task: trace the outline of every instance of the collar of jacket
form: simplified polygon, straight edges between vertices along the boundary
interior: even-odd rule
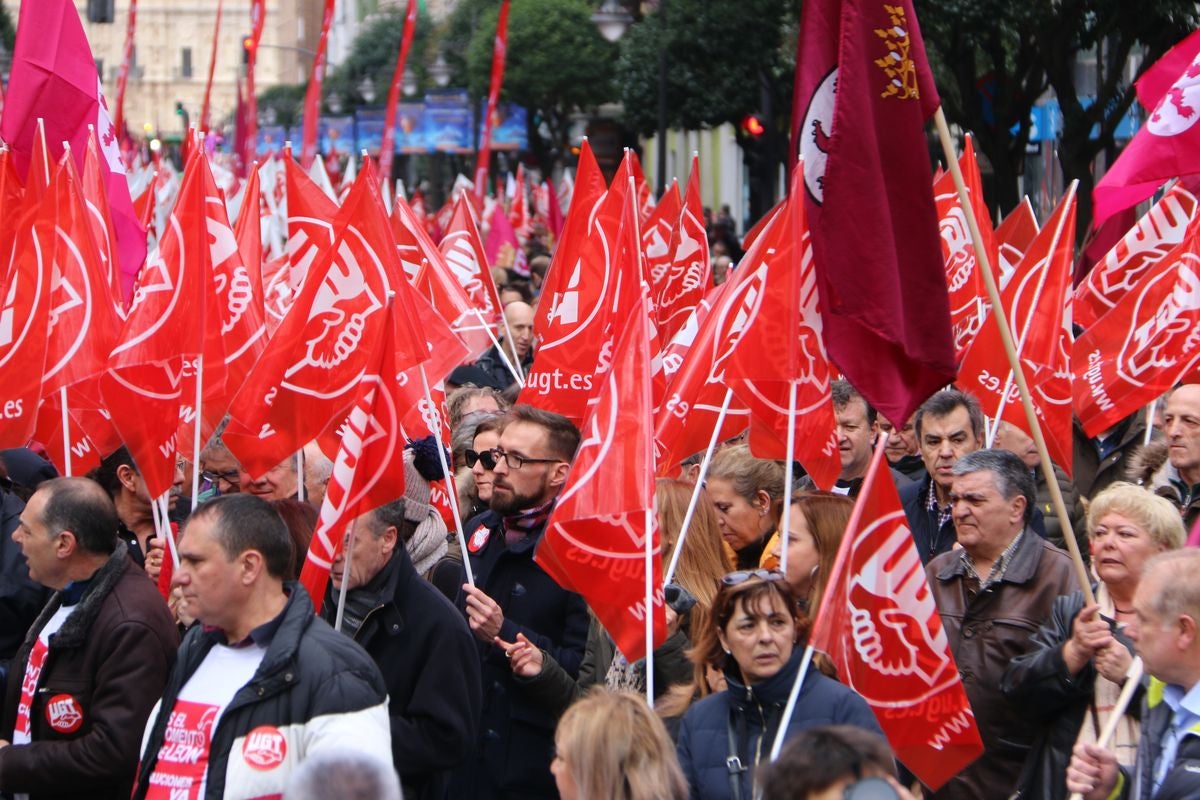
[[[123,542],[119,542],[113,553],[93,576],[75,610],[67,618],[54,637],[53,646],[57,648],[82,646],[87,640],[94,622],[106,598],[124,574],[130,560],[127,547]],[[25,644],[31,646],[34,639],[50,618],[62,606],[63,592],[59,591],[52,596],[27,635]]]
[[[307,593],[298,582],[288,582],[283,585],[288,593],[288,599],[278,618],[279,625],[270,643],[254,680],[279,670],[292,661],[298,648],[304,632],[312,622],[314,615],[312,603]],[[224,633],[218,630],[201,630],[195,656],[188,668],[188,678],[215,644],[224,643]]]
[[[798,643],[794,647],[791,657],[776,674],[752,686],[746,686],[740,679],[740,671],[732,657],[727,658],[726,678],[729,694],[734,705],[739,708],[747,708],[753,705],[784,705],[787,701],[796,677],[805,647]],[[813,671],[810,665],[801,694],[809,689]]]
[[[1033,578],[1040,562],[1042,550],[1041,544],[1043,539],[1029,527],[1025,527],[1022,538],[1004,574],[998,583],[1024,584]],[[937,580],[945,582],[961,577],[966,577],[966,566],[961,558],[952,558],[937,575]]]

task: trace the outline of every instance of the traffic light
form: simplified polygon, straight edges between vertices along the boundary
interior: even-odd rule
[[[765,134],[765,128],[759,116],[755,114],[748,114],[741,120],[741,129],[743,134],[750,139],[759,139]]]
[[[93,23],[112,23],[114,20],[114,0],[88,0],[87,5],[87,21]]]
[[[190,126],[190,122],[188,113],[182,101],[176,101],[175,108],[175,114],[180,118],[182,129],[186,134]]]
[[[254,52],[256,46],[252,36],[246,36],[242,38],[243,56],[243,65],[248,65],[250,62],[252,52]]]

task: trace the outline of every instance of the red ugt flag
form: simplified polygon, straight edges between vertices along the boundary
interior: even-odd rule
[[[894,485],[888,473],[882,469],[882,448],[876,450],[835,561],[811,636],[812,646],[829,655],[845,684],[861,695],[871,706],[896,755],[926,786],[936,789],[983,753],[982,741]]]
[[[819,288],[831,359],[886,419],[904,420],[935,390],[953,381],[956,374],[949,310],[923,123],[939,104],[911,1],[899,0],[893,4],[860,0],[808,0],[802,11],[794,116],[800,121],[798,149],[804,160],[804,179]]]

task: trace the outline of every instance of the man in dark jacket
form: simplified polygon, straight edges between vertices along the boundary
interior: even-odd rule
[[[198,798],[236,800],[280,796],[292,771],[311,754],[335,748],[351,748],[391,765],[391,747],[384,682],[377,666],[361,648],[316,617],[310,600],[301,585],[283,582],[294,548],[286,525],[269,503],[249,494],[235,494],[210,500],[191,515],[179,543],[180,564],[172,582],[181,589],[187,612],[202,624],[192,627],[180,648],[178,661],[147,728],[133,798],[185,795]]]
[[[401,776],[405,798],[412,800],[439,800],[446,797],[451,773],[464,761],[475,739],[481,704],[480,668],[474,640],[462,615],[440,592],[417,574],[402,540],[410,537],[417,526],[406,518],[404,498],[361,515],[356,522],[342,631],[363,646],[384,674],[388,693],[394,767]],[[345,554],[339,554],[331,568],[331,585],[322,608],[322,617],[329,622],[335,621],[345,562]]]
[[[1136,619],[1126,629],[1152,678],[1143,700],[1142,725],[1136,762],[1132,774],[1118,768],[1114,754],[1090,744],[1077,744],[1067,774],[1067,789],[1084,794],[1085,800],[1106,800],[1112,798],[1139,800],[1184,800],[1200,796],[1200,587],[1195,578],[1200,572],[1200,551],[1190,548],[1158,554],[1146,563],[1133,602]]]
[[[128,798],[137,761],[140,733],[174,662],[179,636],[165,603],[150,580],[118,542],[116,510],[101,486],[85,478],[60,478],[43,483],[23,511],[14,539],[20,546],[34,581],[56,590],[16,656],[0,722],[0,790],[33,798]]]
[[[586,604],[578,594],[564,590],[533,561],[533,555],[578,446],[580,433],[566,417],[519,404],[508,412],[498,447],[492,451],[496,462],[490,510],[467,522],[468,552],[476,586],[464,585],[460,605],[476,638],[482,666],[483,713],[475,763],[459,770],[452,790],[453,797],[488,798],[557,798],[549,767],[553,754],[553,735],[557,720],[525,687],[515,680],[503,650],[495,641],[516,642],[518,633],[552,656],[572,677],[576,677],[584,654],[589,622]]]
[[[0,483],[0,694],[2,694],[11,659],[15,656],[30,626],[37,617],[49,597],[49,590],[29,578],[28,568],[17,543],[12,537],[18,526],[20,515],[26,505],[18,496]]]
[[[1072,477],[1081,496],[1090,499],[1113,482],[1126,479],[1125,475],[1130,457],[1145,441],[1146,425],[1144,409],[1126,418],[1110,429],[1093,438],[1086,435],[1078,419],[1073,420],[1073,465]]]
[[[511,386],[517,381],[510,368],[515,369],[519,361],[521,374],[528,374],[534,358],[533,308],[528,304],[519,300],[505,305],[504,314],[507,327],[498,345],[494,345],[483,353],[475,362],[474,367],[487,375],[485,384],[500,391]],[[499,349],[503,346],[503,358]]]
[[[1037,731],[1021,708],[1007,700],[1000,691],[1001,679],[1010,660],[1027,652],[1040,623],[1050,616],[1055,599],[1077,588],[1070,558],[1030,529],[1035,493],[1031,473],[1014,453],[996,449],[969,453],[955,463],[950,497],[959,550],[944,553],[928,563],[927,572],[931,590],[984,743],[985,753],[931,796],[937,800],[1003,800],[1011,795]]]
[[[1130,478],[1156,494],[1167,499],[1180,510],[1185,526],[1190,530],[1200,518],[1200,384],[1184,384],[1173,390],[1167,398],[1164,414],[1164,440],[1139,449],[1131,459],[1128,466]]]

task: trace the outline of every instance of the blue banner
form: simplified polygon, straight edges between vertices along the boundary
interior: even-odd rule
[[[493,122],[491,144],[491,150],[503,150],[516,151],[528,149],[527,121],[527,113],[525,108],[516,104],[498,103],[496,109],[496,118]],[[486,98],[481,103],[479,113],[479,135],[482,140],[483,125],[482,120],[486,110]]]

